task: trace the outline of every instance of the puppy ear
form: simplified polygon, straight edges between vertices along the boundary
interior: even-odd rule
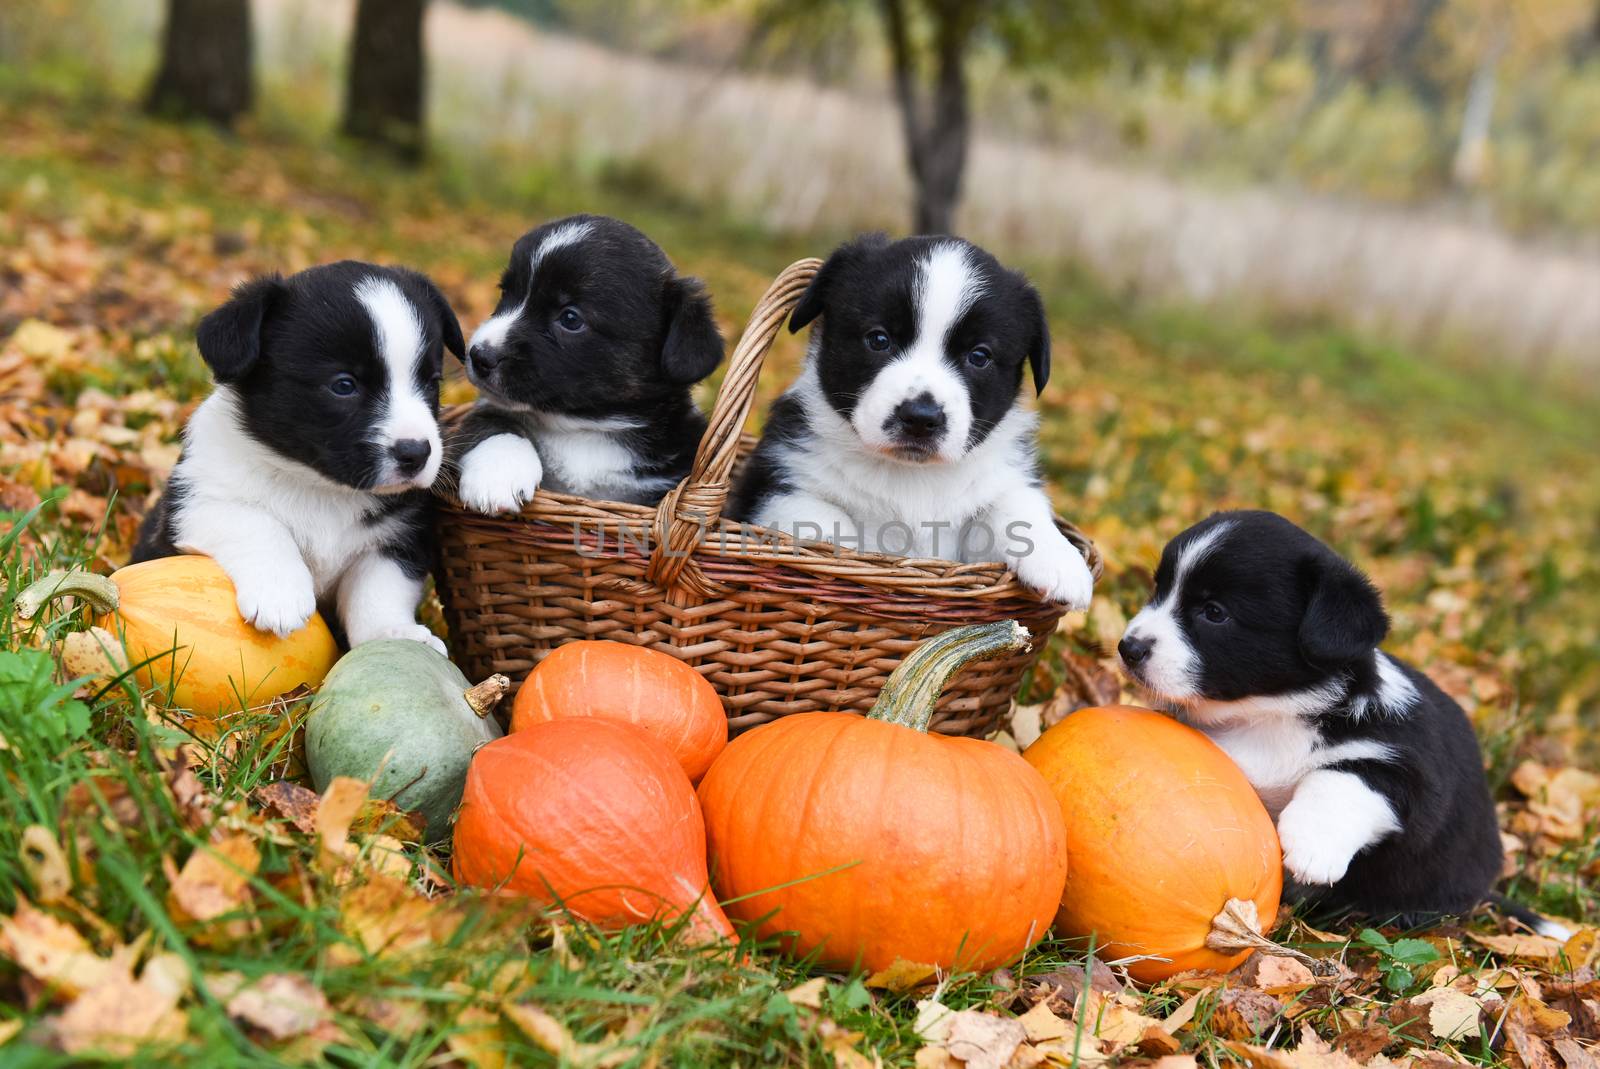
[[[661,368],[669,381],[686,385],[700,381],[715,369],[723,357],[724,343],[714,319],[711,302],[699,280],[694,278],[676,277],[667,282],[666,296],[669,318],[668,328],[661,355]]]
[[[812,323],[821,313],[831,285],[842,267],[860,261],[868,251],[887,244],[887,235],[880,233],[872,233],[841,245],[832,252],[801,296],[790,316],[789,333],[796,333]]]
[[[1307,661],[1318,668],[1337,669],[1371,653],[1383,640],[1389,630],[1389,618],[1383,607],[1380,593],[1360,570],[1326,549],[1308,559],[1304,567],[1310,586],[1310,596],[1298,635],[1301,652]]]
[[[219,383],[233,383],[244,377],[258,361],[261,354],[261,334],[267,319],[287,291],[282,276],[274,273],[241,284],[235,288],[230,300],[204,317],[197,326],[196,339],[201,355]]]
[[[1028,358],[1037,395],[1041,394],[1049,378],[1051,362],[1051,341],[1048,321],[1042,300],[1037,290],[1030,283],[1025,290],[1028,306],[1028,314],[1032,321],[1032,330],[1029,343]]]
[[[439,318],[443,346],[459,360],[465,360],[465,346],[463,334],[457,317],[448,301],[435,284],[425,279],[429,301]]]

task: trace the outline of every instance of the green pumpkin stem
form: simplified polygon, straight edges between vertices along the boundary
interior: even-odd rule
[[[109,578],[84,570],[53,571],[32,583],[18,594],[15,601],[15,611],[18,618],[31,620],[44,605],[62,596],[74,596],[89,602],[98,614],[103,615],[115,611],[119,603],[119,590]]]
[[[1000,621],[987,624],[970,625],[951,629],[925,641],[908,655],[886,680],[869,715],[873,719],[895,724],[925,733],[929,730],[935,704],[950,679],[971,661],[986,659],[1026,648],[1031,638],[1030,632],[1017,621]]]

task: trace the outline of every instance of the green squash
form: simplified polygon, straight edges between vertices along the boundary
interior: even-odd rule
[[[306,756],[313,783],[320,792],[338,775],[371,781],[370,794],[420,814],[426,820],[426,840],[432,844],[449,838],[454,811],[460,802],[471,757],[478,747],[503,735],[499,725],[489,713],[510,684],[499,675],[474,688],[446,657],[422,643],[408,640],[380,640],[359,645],[341,658],[327,675],[311,708],[306,727]]]

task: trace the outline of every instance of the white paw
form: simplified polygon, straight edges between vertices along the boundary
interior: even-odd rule
[[[419,623],[414,623],[385,628],[362,636],[359,641],[352,637],[351,642],[352,647],[371,641],[383,639],[394,639],[416,641],[426,644],[441,654],[448,656],[448,652],[444,642],[427,627]]]
[[[478,444],[463,457],[458,491],[462,503],[474,511],[491,514],[519,511],[535,494],[542,478],[542,464],[531,442],[521,436],[507,433],[493,436]]]
[[[235,576],[236,603],[241,616],[255,628],[285,637],[305,626],[317,608],[315,590],[309,574],[301,566],[299,575],[263,571],[256,575]]]
[[[1344,841],[1345,837],[1337,824],[1337,814],[1330,820],[1307,806],[1291,803],[1280,813],[1278,830],[1285,868],[1296,881],[1304,885],[1331,886],[1343,878],[1355,854]]]
[[[1084,558],[1074,546],[1062,536],[1035,544],[1030,552],[1017,554],[1011,558],[1011,564],[1023,584],[1038,593],[1044,600],[1064,605],[1071,610],[1085,610],[1089,607],[1093,591],[1093,576]]]

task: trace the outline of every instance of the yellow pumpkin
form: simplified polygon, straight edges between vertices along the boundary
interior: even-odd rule
[[[207,556],[183,555],[144,562],[119,569],[108,578],[85,572],[51,573],[18,596],[18,613],[30,618],[44,602],[69,594],[88,600],[95,611],[95,624],[121,639],[140,687],[168,697],[169,705],[207,717],[257,706],[301,685],[318,686],[338,657],[337,645],[326,623],[315,613],[305,627],[283,639],[253,627],[238,614],[233,583],[219,565]]]

